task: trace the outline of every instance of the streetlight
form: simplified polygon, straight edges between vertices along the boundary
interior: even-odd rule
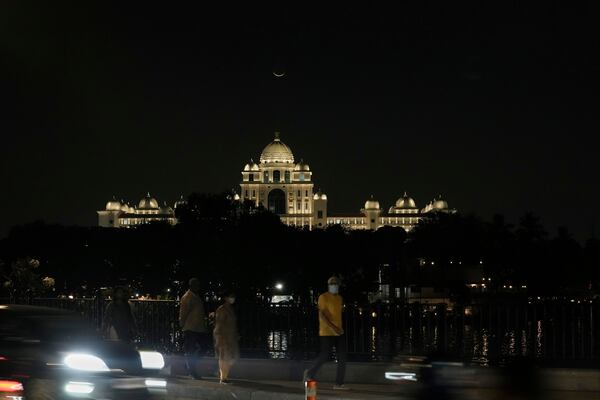
[[[282,283],[276,283],[275,288],[278,290],[282,290],[284,286]]]

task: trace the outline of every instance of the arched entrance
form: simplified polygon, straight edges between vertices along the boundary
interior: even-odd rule
[[[268,210],[275,214],[281,215],[286,213],[286,209],[285,194],[283,190],[279,189],[274,189],[269,192],[268,197]]]

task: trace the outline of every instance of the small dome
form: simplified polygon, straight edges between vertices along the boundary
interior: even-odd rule
[[[415,201],[410,197],[408,196],[406,192],[405,192],[403,196],[404,197],[399,198],[396,203],[396,208],[417,208]]]
[[[245,171],[258,171],[259,169],[259,167],[251,158],[250,162],[245,165],[244,170]]]
[[[176,209],[180,206],[186,205],[187,203],[183,195],[181,195],[179,200],[177,200],[174,204],[174,208]]]
[[[107,202],[106,207],[105,206],[106,211],[121,211],[122,204],[113,197],[113,198],[111,201]]]
[[[240,197],[239,194],[235,193],[234,197],[233,198],[234,201],[240,201]]]
[[[302,159],[300,162],[295,165],[294,170],[295,171],[310,171],[310,169],[309,165],[304,162]]]
[[[447,202],[440,197],[441,198],[439,198],[433,202],[432,207],[437,210],[447,210],[449,207]]]
[[[367,210],[378,210],[380,209],[380,205],[378,201],[373,199],[373,197],[370,198],[372,199],[370,199],[365,202],[364,209]]]
[[[290,148],[280,140],[279,136],[279,132],[275,132],[275,139],[264,148],[260,157],[260,163],[293,163],[294,159],[293,154]]]
[[[313,197],[314,200],[320,200],[321,198],[321,196],[317,193],[315,193]]]
[[[130,209],[129,205],[122,201],[121,202],[121,211],[127,213],[131,212],[130,211]]]
[[[149,193],[145,196],[145,197],[141,199],[138,205],[138,208],[144,210],[159,209],[158,203],[156,199],[152,197],[151,197]]]
[[[162,205],[164,206],[160,208],[160,213],[163,214],[169,214],[169,215],[174,213],[174,212],[173,208],[169,207],[166,203],[166,202]]]
[[[321,194],[321,200],[327,200],[327,198],[326,194]]]

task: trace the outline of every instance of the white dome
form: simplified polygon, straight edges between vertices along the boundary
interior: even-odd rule
[[[148,192],[145,197],[141,199],[138,205],[138,208],[144,210],[159,209],[158,203],[156,199],[152,198]]]
[[[107,202],[106,207],[105,206],[106,211],[121,211],[122,204],[114,198],[111,201]]]
[[[270,143],[264,148],[260,157],[260,163],[293,163],[294,159],[293,154],[291,150],[287,145],[280,141],[279,135],[276,131],[274,140]]]
[[[315,193],[313,197],[314,200],[319,200],[321,198],[319,194],[317,193]]]
[[[310,169],[309,165],[303,162],[303,160],[302,160],[294,166],[294,171],[310,171]]]
[[[240,201],[240,197],[239,194],[235,193],[234,197],[233,198],[234,201]]]
[[[396,203],[396,208],[417,208],[415,201],[410,197],[408,196],[406,192],[405,192],[403,197],[399,198]]]
[[[259,170],[259,166],[252,160],[250,160],[250,162],[245,165],[244,170],[245,171],[257,171]]]
[[[327,198],[326,194],[322,194],[321,196],[321,200],[327,200]]]
[[[378,210],[380,209],[380,205],[378,201],[371,198],[371,199],[366,201],[364,207],[365,210]]]
[[[124,202],[122,202],[121,209],[122,212],[129,213],[130,211],[130,209],[129,205]]]
[[[433,208],[437,210],[445,210],[449,208],[448,203],[440,198],[439,199],[434,201],[433,204]]]

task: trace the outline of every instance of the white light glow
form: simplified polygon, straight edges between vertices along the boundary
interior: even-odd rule
[[[284,286],[282,283],[277,283],[275,286],[276,289],[278,290],[282,290]]]
[[[64,364],[68,367],[74,369],[83,371],[96,372],[108,372],[109,369],[103,360],[98,357],[89,354],[77,353],[73,353],[66,356],[64,360]]]
[[[65,386],[65,390],[67,393],[78,394],[88,394],[92,393],[94,389],[94,385],[92,383],[86,382],[68,382]]]
[[[150,388],[166,388],[167,384],[167,382],[165,380],[161,379],[146,379],[145,381],[145,385]]]
[[[401,372],[385,372],[385,378],[389,380],[400,380],[417,381],[416,375],[415,373]]]
[[[155,369],[159,370],[163,368],[165,364],[164,359],[161,353],[152,351],[139,351],[140,356],[143,369]]]

